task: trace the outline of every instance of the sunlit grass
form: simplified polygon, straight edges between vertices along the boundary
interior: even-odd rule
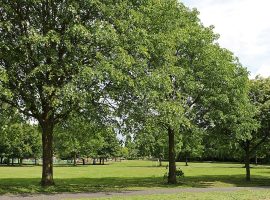
[[[269,200],[270,198],[270,191],[252,191],[249,190],[245,191],[223,192],[197,192],[199,193],[193,192],[187,192],[176,194],[165,194],[159,195],[129,196],[121,197],[117,196],[113,197],[97,198],[91,198],[91,200],[162,200],[166,199],[175,200],[224,200]],[[85,199],[79,199],[82,200],[87,200],[87,198],[83,198]]]
[[[270,185],[270,166],[252,166],[251,172],[252,174],[252,181],[248,183],[245,180],[245,170],[242,164],[222,163],[190,163],[187,167],[182,163],[176,163],[185,172],[185,177],[179,180],[177,186],[167,185],[163,177],[167,170],[165,167],[168,163],[164,163],[164,167],[158,167],[156,162],[150,161],[124,161],[109,163],[103,166],[99,165],[94,166],[92,165],[72,167],[74,166],[54,166],[55,186],[46,188],[40,187],[39,183],[41,176],[41,166],[17,167],[0,167],[0,194],[9,193],[15,193],[66,192],[85,192],[112,191],[127,190],[172,187],[215,187],[238,186],[251,186]]]

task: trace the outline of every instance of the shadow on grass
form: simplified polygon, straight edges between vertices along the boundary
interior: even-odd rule
[[[186,177],[182,178],[177,185],[168,185],[162,177],[117,177],[95,178],[83,178],[61,179],[55,179],[56,184],[57,185],[45,188],[42,188],[39,184],[40,179],[36,178],[26,178],[0,179],[0,194],[5,194],[9,193],[14,194],[47,193],[53,193],[70,192],[74,193],[81,192],[90,192],[113,191],[134,190],[155,188],[159,187],[164,188],[187,187],[195,187],[202,188],[211,187],[215,186],[215,182],[227,183],[239,187],[266,186],[270,186],[270,179],[262,176],[254,176],[251,182],[245,182],[243,175],[235,175],[231,176],[227,175],[221,176],[222,175],[215,176],[209,175],[205,175],[206,176]]]
[[[17,165],[0,165],[1,169],[3,167],[4,168],[5,167],[10,168],[8,167],[16,168],[29,167],[35,167],[40,165],[35,165],[25,164],[21,165],[15,164]]]

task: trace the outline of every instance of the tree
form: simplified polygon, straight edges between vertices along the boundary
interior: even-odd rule
[[[117,135],[113,128],[111,127],[104,127],[101,131],[101,133],[103,140],[104,141],[102,146],[97,150],[97,154],[102,162],[103,165],[104,163],[104,159],[106,159],[112,157],[116,157],[118,154],[120,150],[120,143],[118,139],[117,140]]]
[[[89,157],[95,155],[97,151],[104,143],[103,139],[100,134],[101,127],[96,122],[88,120],[82,115],[77,113],[73,113],[69,119],[63,122],[58,124],[55,131],[56,132],[55,137],[55,149],[57,154],[62,158],[66,158],[68,157],[73,159],[75,165],[77,165],[76,161],[78,156],[87,156]]]
[[[141,41],[149,41],[143,45],[147,57],[139,56],[142,63],[144,75],[134,73],[137,81],[135,86],[135,90],[130,90],[123,94],[123,106],[127,110],[122,119],[132,118],[131,123],[139,125],[131,131],[138,133],[147,123],[147,119],[153,120],[154,124],[161,127],[167,132],[168,140],[169,170],[168,183],[176,184],[175,146],[176,135],[181,134],[181,130],[186,130],[194,124],[201,128],[207,129],[229,121],[231,111],[235,109],[238,105],[238,101],[242,101],[243,95],[246,91],[246,86],[248,78],[246,69],[242,67],[238,61],[230,51],[222,48],[217,44],[216,39],[219,37],[213,33],[213,27],[204,27],[200,21],[196,10],[190,10],[180,3],[172,0],[173,1],[161,1],[157,4],[152,1],[148,1],[148,9],[143,10],[144,16],[144,22],[141,26],[147,30],[146,35],[141,37]]]
[[[32,157],[36,158],[40,156],[41,146],[40,139],[40,132],[36,125],[31,125],[29,121],[23,118],[21,114],[15,109],[13,109],[6,105],[3,105],[1,115],[1,122],[0,129],[1,141],[0,140],[1,157],[3,162],[3,157],[7,158],[9,165],[9,159],[12,158],[12,164],[14,164],[14,158],[18,158],[20,161],[21,165],[24,158],[32,158]]]
[[[241,86],[246,92],[242,92],[242,98],[238,98],[238,103],[230,109],[230,111],[225,119],[224,123],[217,124],[217,126],[213,127],[211,131],[215,132],[219,131],[221,136],[220,140],[226,140],[226,146],[223,141],[218,147],[217,152],[221,153],[228,157],[228,152],[235,152],[237,156],[231,156],[231,158],[239,158],[239,149],[242,155],[245,164],[246,176],[246,180],[249,181],[251,180],[250,173],[250,161],[252,157],[255,157],[256,153],[260,148],[269,138],[270,133],[269,130],[269,85],[269,79],[256,78],[257,79],[249,81],[249,88],[247,84]],[[219,141],[216,138],[215,141]],[[225,153],[221,151],[225,151]]]
[[[162,166],[162,161],[167,155],[168,146],[167,143],[167,137],[166,132],[162,129],[154,124],[148,123],[150,124],[145,125],[144,128],[139,133],[135,135],[135,140],[136,148],[138,151],[138,156],[143,157],[157,158],[159,163],[159,166]]]
[[[270,136],[270,82],[270,78],[263,79],[263,78],[258,77],[254,80],[250,80],[250,88],[249,95],[251,103],[255,107],[253,115],[253,121],[251,121],[251,125],[253,125],[257,128],[252,128],[246,138],[240,138],[238,141],[241,147],[244,151],[244,157],[246,172],[246,180],[249,181],[251,180],[250,173],[250,159],[255,156],[256,152],[265,142],[269,140]]]
[[[115,132],[112,126],[108,124],[104,124],[100,121],[95,121],[91,119],[93,118],[88,119],[81,113],[73,113],[71,117],[66,121],[61,123],[56,126],[55,143],[55,148],[56,152],[60,157],[65,158],[71,157],[74,161],[74,165],[77,165],[76,161],[79,156],[83,159],[83,163],[85,163],[84,158],[87,157],[91,157],[95,159],[99,157],[103,164],[104,163],[104,159],[116,156],[119,150],[120,145]]]
[[[184,156],[185,158],[185,165],[188,166],[188,159],[191,157],[198,157],[202,154],[203,148],[202,141],[204,132],[198,128],[194,126],[188,129],[180,131],[182,132],[181,137],[179,147],[180,145],[179,150],[180,148],[179,156]]]
[[[9,146],[7,138],[7,132],[5,130],[10,122],[10,116],[13,116],[13,111],[15,110],[9,110],[9,107],[7,105],[3,104],[0,109],[0,138],[1,136],[0,145],[0,153],[1,161],[0,163],[3,164],[3,160],[5,156],[6,158],[8,151],[8,146]]]
[[[117,93],[122,86],[133,82],[129,69],[134,63],[128,51],[125,50],[127,35],[137,32],[136,28],[137,14],[134,8],[140,7],[141,3],[134,1],[111,1],[86,1],[82,0],[76,1],[67,0],[53,1],[17,0],[13,1],[5,0],[0,3],[1,32],[0,37],[0,87],[2,92],[0,96],[1,101],[5,102],[15,107],[22,113],[37,120],[42,130],[43,162],[41,185],[45,186],[53,185],[53,132],[55,125],[67,118],[72,111],[87,103],[92,105],[103,104],[107,106],[109,102],[103,103],[108,99],[112,99],[117,94],[109,94],[113,91]],[[138,38],[128,38],[134,42]],[[83,101],[80,99],[88,96]],[[138,52],[135,47],[134,52]]]

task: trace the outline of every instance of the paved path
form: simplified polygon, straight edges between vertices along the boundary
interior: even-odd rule
[[[269,190],[270,192],[270,187],[224,187],[222,188],[182,188],[160,189],[142,190],[134,191],[112,192],[108,192],[86,193],[67,193],[51,194],[47,194],[25,195],[8,195],[0,196],[0,200],[53,200],[71,199],[86,198],[95,198],[102,197],[123,196],[145,195],[160,194],[171,194],[185,192],[229,192],[233,191],[250,190]]]

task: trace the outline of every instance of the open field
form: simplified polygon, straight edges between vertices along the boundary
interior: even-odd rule
[[[270,191],[255,191],[245,190],[247,191],[226,192],[211,192],[195,193],[187,192],[176,194],[171,194],[153,195],[139,196],[123,197],[115,196],[117,197],[102,198],[88,199],[91,200],[163,200],[165,199],[176,200],[226,200],[269,200],[270,198]],[[87,200],[87,198],[83,198],[79,200]]]
[[[270,186],[270,166],[252,166],[251,172],[252,174],[252,181],[249,183],[245,182],[245,170],[242,164],[220,163],[191,163],[187,167],[182,163],[177,163],[185,173],[185,177],[180,180],[178,185],[174,186],[168,185],[163,178],[166,171],[165,167],[156,167],[157,162],[147,161],[121,161],[123,162],[110,163],[106,165],[92,165],[72,167],[73,166],[55,166],[54,171],[56,186],[45,188],[40,187],[39,184],[41,173],[41,166],[9,167],[0,167],[0,194],[15,193],[36,193],[75,192],[89,192],[110,191],[133,190],[141,190],[155,188],[193,187],[214,187],[247,186]],[[168,163],[163,163],[164,166]]]

